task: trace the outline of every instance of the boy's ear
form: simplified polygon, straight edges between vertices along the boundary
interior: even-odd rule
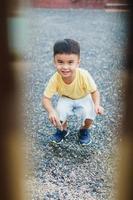
[[[55,57],[53,57],[53,63],[55,66]]]
[[[80,59],[79,57],[77,64],[78,64],[79,67],[79,65],[81,60]]]

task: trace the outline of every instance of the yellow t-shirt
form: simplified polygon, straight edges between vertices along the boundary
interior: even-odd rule
[[[58,93],[61,96],[66,96],[72,99],[78,99],[83,97],[92,92],[96,91],[97,87],[93,79],[90,74],[87,70],[81,68],[77,68],[76,71],[76,75],[74,80],[70,84],[66,84],[63,80],[60,74],[57,72],[51,77],[44,92],[44,96],[51,98],[54,94]]]

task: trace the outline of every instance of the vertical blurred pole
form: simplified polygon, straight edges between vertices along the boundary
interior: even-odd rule
[[[131,6],[130,7],[130,9],[128,21],[129,26],[128,39],[127,59],[127,66],[125,78],[125,87],[126,91],[125,100],[125,111],[123,119],[123,127],[122,134],[123,132],[122,139],[123,137],[121,148],[121,157],[120,176],[119,184],[120,184],[119,200],[133,200],[133,7]],[[129,2],[130,5],[133,3],[130,0]]]
[[[19,147],[20,145],[20,130],[18,116],[19,116],[18,111],[17,84],[17,79],[13,65],[14,60],[9,51],[8,40],[8,35],[7,20],[12,3],[17,3],[17,0],[14,2],[7,0],[1,0],[0,3],[0,200],[18,200],[22,199],[22,194],[21,189],[22,191],[21,176],[21,162],[20,162],[22,154],[21,155]]]

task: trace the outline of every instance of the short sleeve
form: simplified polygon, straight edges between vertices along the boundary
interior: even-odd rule
[[[88,71],[86,71],[86,76],[84,82],[85,80],[85,87],[87,91],[87,92],[91,93],[97,90],[97,86],[94,80]]]
[[[44,91],[43,95],[49,98],[50,98],[55,94],[57,93],[57,77],[55,73],[50,79]]]

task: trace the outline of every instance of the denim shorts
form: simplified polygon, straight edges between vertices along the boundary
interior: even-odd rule
[[[82,119],[84,125],[85,118],[86,119],[94,120],[96,116],[96,114],[93,101],[91,97],[91,95],[88,95],[82,98],[76,100],[63,96],[60,97],[59,100],[57,104],[56,110],[59,117],[60,121],[65,122],[67,120],[68,116],[75,114]]]

